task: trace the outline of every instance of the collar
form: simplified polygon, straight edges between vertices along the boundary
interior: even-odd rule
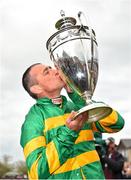
[[[51,99],[53,104],[60,105],[62,104],[62,96],[61,96]]]
[[[63,104],[63,105],[67,103],[67,99],[65,96],[61,96],[56,98],[50,99],[46,97],[38,99],[37,100],[37,104],[52,105],[50,104],[54,105],[52,104],[60,105]],[[60,103],[60,101],[61,101],[61,102]],[[55,102],[55,103],[54,104],[54,102]],[[57,104],[57,103],[58,103],[59,104]]]

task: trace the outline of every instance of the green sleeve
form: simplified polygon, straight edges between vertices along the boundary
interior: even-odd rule
[[[111,114],[105,118],[93,123],[92,124],[92,129],[95,131],[107,133],[112,133],[120,131],[124,126],[124,122],[125,123],[123,118],[117,111],[113,110]]]
[[[77,139],[79,132],[74,131],[65,126],[61,127],[58,128],[56,138],[53,139],[53,141],[54,141],[59,155],[60,163],[61,164],[63,164],[70,156],[73,150],[72,148],[76,139]]]
[[[85,106],[86,104],[85,100],[83,99],[82,98],[79,94],[73,91],[72,93],[68,93],[68,95],[69,97],[78,108],[79,109]]]

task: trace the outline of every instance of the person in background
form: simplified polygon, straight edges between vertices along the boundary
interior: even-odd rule
[[[120,114],[117,111],[113,110],[111,114],[107,117],[96,122],[90,123],[91,124],[86,123],[88,120],[88,114],[84,113],[80,115],[74,120],[75,111],[79,110],[81,107],[85,106],[85,101],[81,99],[81,97],[70,89],[64,81],[60,74],[58,70],[42,64],[38,63],[29,67],[24,73],[22,79],[23,86],[30,96],[36,99],[36,103],[30,109],[25,118],[21,131],[21,143],[26,161],[26,164],[28,169],[29,179],[104,179],[104,176],[99,157],[97,152],[96,152],[93,132],[110,133],[117,132],[122,129],[124,125],[124,121]],[[71,100],[69,101],[66,97],[61,95],[61,90],[65,88]]]
[[[107,179],[122,179],[123,177],[122,172],[125,160],[125,158],[117,151],[117,147],[115,143],[115,139],[112,137],[109,138],[105,141],[107,146],[106,154],[102,155],[101,159],[103,166],[103,168],[106,180]]]
[[[125,161],[124,164],[123,169],[122,173],[123,171],[123,178],[126,179],[131,179],[131,162]]]
[[[102,156],[106,154],[107,148],[106,140],[102,138],[102,133],[98,132],[94,132],[94,137],[95,147],[98,154],[99,155],[102,166],[103,170],[104,168],[104,164],[102,160]]]

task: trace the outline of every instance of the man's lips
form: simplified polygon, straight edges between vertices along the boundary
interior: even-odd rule
[[[60,80],[65,84],[63,85],[66,85],[66,81],[64,81],[62,77],[61,78],[60,73],[58,76]]]

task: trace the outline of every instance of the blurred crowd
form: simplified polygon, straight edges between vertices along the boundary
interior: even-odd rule
[[[102,135],[99,133],[95,133],[95,142],[96,149],[100,157],[101,162],[102,166],[105,176],[106,179],[131,179],[131,162],[128,161],[117,149],[117,145],[115,143],[115,139],[112,137],[110,137],[104,140],[102,139]]]

